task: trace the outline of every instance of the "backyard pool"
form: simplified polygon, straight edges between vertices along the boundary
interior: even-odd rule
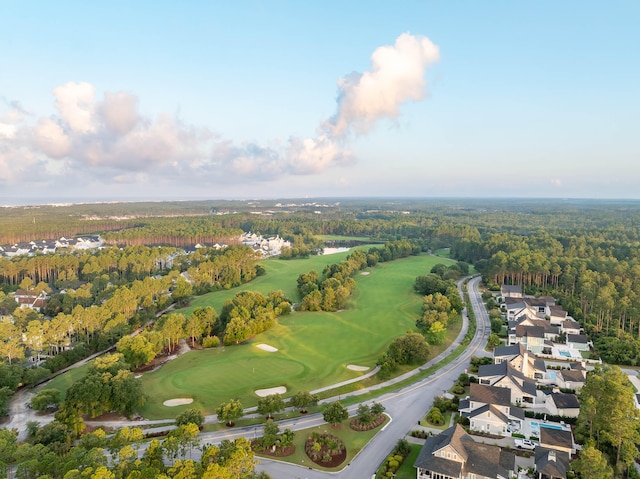
[[[571,353],[567,351],[559,351],[559,353],[561,356],[570,358],[571,357]]]
[[[554,424],[549,424],[545,423],[541,424],[537,422],[532,422],[530,423],[531,429],[538,429],[541,427],[549,428],[550,429],[561,430],[565,429],[562,426]]]

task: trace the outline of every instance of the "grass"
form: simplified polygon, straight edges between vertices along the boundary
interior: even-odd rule
[[[77,381],[86,375],[90,366],[92,361],[77,368],[72,369],[69,371],[54,378],[38,389],[49,389],[53,388],[58,389],[61,393],[62,399],[64,399],[66,395],[66,391]]]
[[[421,450],[422,446],[418,444],[411,444],[411,451],[409,455],[405,459],[399,468],[395,475],[395,479],[415,479],[416,475],[416,469],[414,468],[414,464]]]
[[[367,242],[372,241],[370,237],[356,236],[351,236],[329,235],[319,235],[318,238],[324,241],[352,241]]]
[[[294,441],[296,448],[295,453],[289,456],[276,458],[279,460],[323,471],[338,471],[344,468],[382,428],[388,421],[388,419],[380,426],[369,431],[354,431],[349,426],[349,419],[342,422],[336,430],[327,424],[313,428],[296,431]],[[312,461],[307,455],[304,449],[304,445],[307,439],[313,432],[324,433],[328,433],[338,437],[344,442],[347,452],[347,456],[344,462],[338,466],[333,468],[327,468],[320,466]],[[256,455],[261,456],[258,452]]]
[[[342,252],[329,255],[313,255],[306,259],[298,259],[284,260],[277,258],[273,258],[262,261],[261,265],[265,268],[266,274],[236,288],[208,293],[193,299],[188,307],[176,311],[188,315],[197,307],[213,306],[219,314],[225,301],[232,298],[239,292],[247,290],[260,292],[266,295],[270,292],[280,290],[293,302],[299,302],[296,281],[299,275],[315,269],[320,275],[327,265],[338,263],[346,258],[351,252]],[[352,249],[367,249],[377,245],[364,245]]]
[[[421,419],[420,424],[421,426],[437,429],[443,430],[443,431],[449,428],[450,426],[451,417],[452,413],[451,411],[448,411],[443,414],[444,419],[444,423],[440,426],[432,424],[426,419],[426,415]]]
[[[143,386],[149,400],[140,412],[150,419],[172,417],[188,407],[198,407],[208,414],[213,414],[216,407],[230,398],[239,398],[245,408],[257,404],[256,389],[283,386],[288,387],[285,397],[302,390],[311,390],[362,375],[345,367],[350,364],[372,367],[392,339],[413,328],[422,304],[421,297],[413,292],[412,287],[415,277],[429,271],[438,259],[427,255],[422,255],[380,264],[371,270],[369,275],[356,275],[357,291],[347,310],[336,313],[294,313],[281,319],[277,326],[253,339],[247,344],[210,350],[189,352],[168,363],[159,370],[142,376]],[[194,397],[193,405],[168,408],[161,405],[164,400],[180,397]],[[298,273],[293,273],[288,261],[278,261],[277,267],[288,271],[281,279],[294,284]],[[307,266],[296,270],[304,272],[317,267],[319,261],[315,257],[313,261],[299,260]],[[279,349],[274,353],[264,352],[255,346],[263,342]]]

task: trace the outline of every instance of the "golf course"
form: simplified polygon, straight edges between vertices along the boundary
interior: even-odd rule
[[[231,398],[239,399],[245,408],[257,405],[257,390],[286,387],[285,398],[299,391],[310,391],[361,375],[374,368],[376,361],[385,350],[392,339],[415,327],[415,321],[420,313],[422,299],[412,288],[416,277],[428,273],[437,262],[449,264],[449,260],[426,255],[420,255],[379,264],[356,275],[357,288],[346,309],[335,313],[319,312],[295,312],[281,318],[274,328],[253,338],[245,344],[188,352],[168,362],[158,370],[142,375],[142,383],[148,400],[140,411],[143,416],[152,419],[170,418],[189,407],[201,408],[206,414],[213,414],[216,407]],[[213,305],[219,313],[225,300],[242,290],[255,290],[265,294],[274,290],[281,290],[294,301],[298,300],[296,289],[296,276],[314,269],[321,273],[325,265],[340,262],[348,253],[326,256],[315,256],[308,259],[286,261],[275,259],[263,261],[266,274],[239,288],[211,293],[193,299],[189,307],[181,311],[187,314],[196,307]],[[189,406],[166,407],[164,401],[182,398],[194,400]]]

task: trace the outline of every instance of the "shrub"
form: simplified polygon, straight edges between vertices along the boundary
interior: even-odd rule
[[[220,339],[216,336],[207,336],[202,339],[202,344],[203,348],[214,348],[219,346],[220,344]]]

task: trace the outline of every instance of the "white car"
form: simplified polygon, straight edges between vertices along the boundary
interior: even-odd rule
[[[515,442],[516,447],[520,449],[527,449],[534,450],[536,446],[536,444],[532,441],[528,439],[516,439]]]

